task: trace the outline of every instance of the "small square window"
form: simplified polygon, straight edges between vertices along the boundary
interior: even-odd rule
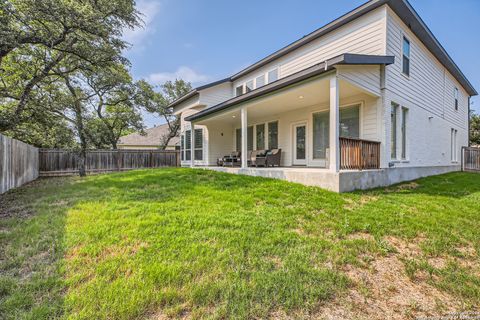
[[[258,88],[261,87],[265,85],[265,76],[264,74],[256,78],[256,86],[254,87]]]
[[[250,91],[254,90],[253,80],[251,80],[245,83],[247,84],[245,85],[246,89],[246,93],[250,92]]]
[[[278,80],[278,69],[275,69],[268,72],[268,83],[271,83],[277,80]]]
[[[236,96],[239,96],[243,94],[244,93],[243,89],[243,85],[239,85],[241,86],[237,86],[236,89]]]

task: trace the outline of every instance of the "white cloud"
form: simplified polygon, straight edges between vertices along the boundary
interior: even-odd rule
[[[160,10],[160,2],[155,0],[139,0],[137,3],[137,8],[142,14],[143,26],[133,29],[126,29],[123,35],[123,39],[131,44],[132,44],[132,49],[136,50],[144,48],[144,42],[148,36],[154,33],[156,29],[151,25]]]
[[[156,73],[150,74],[147,78],[148,81],[154,84],[162,84],[169,80],[173,81],[176,79],[181,79],[185,81],[189,82],[193,84],[200,84],[209,81],[209,76],[202,74],[198,73],[194,70],[189,67],[185,66],[180,66],[176,71],[172,72],[166,72]]]

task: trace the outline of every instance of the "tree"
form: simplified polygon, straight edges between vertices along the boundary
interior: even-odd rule
[[[0,66],[2,73],[0,84],[0,132],[11,129],[26,119],[24,112],[35,91],[46,82],[54,81],[66,74],[76,71],[75,65],[71,66],[69,61],[80,60],[91,66],[99,66],[114,62],[129,63],[121,55],[121,51],[127,47],[127,43],[121,39],[122,30],[139,26],[140,19],[133,0],[89,0],[79,1],[57,0],[0,0],[0,40]],[[57,70],[61,70],[60,76]],[[59,69],[60,64],[64,67]]]
[[[141,93],[138,98],[138,103],[144,107],[149,112],[157,114],[164,119],[169,128],[169,132],[162,139],[160,142],[164,150],[172,138],[178,136],[180,128],[180,118],[173,114],[173,108],[169,107],[172,102],[183,96],[192,90],[191,84],[180,79],[176,79],[174,82],[170,81],[165,82],[161,87],[161,92],[155,92],[154,87],[145,81],[139,81],[138,86],[141,91]]]
[[[470,143],[471,145],[480,146],[480,115],[476,114],[472,114],[470,118]]]
[[[132,130],[143,131],[143,120],[140,112],[140,108],[136,103],[139,92],[137,85],[132,83],[131,77],[123,65],[118,64],[108,68],[101,69],[89,74],[85,75],[86,90],[90,93],[90,99],[89,103],[92,107],[99,121],[96,125],[98,131],[103,131],[102,137],[106,139],[112,148],[116,149],[119,138],[127,132]]]

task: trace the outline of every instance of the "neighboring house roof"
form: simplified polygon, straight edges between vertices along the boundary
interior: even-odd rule
[[[394,56],[382,56],[370,55],[350,54],[346,53],[333,58],[283,78],[242,95],[238,96],[212,107],[203,110],[184,119],[187,121],[195,121],[215,113],[235,106],[240,103],[248,101],[300,82],[322,74],[331,70],[338,65],[388,65],[394,63]]]
[[[119,139],[118,145],[146,146],[160,146],[165,136],[169,134],[169,128],[167,124],[165,124],[150,128],[145,130],[146,135],[142,135],[138,132],[123,136]],[[179,137],[174,137],[170,139],[168,146],[174,146],[179,144]]]
[[[228,78],[199,87],[193,90],[185,96],[173,102],[170,106],[173,107],[195,95],[201,90],[227,81],[231,82],[273,61],[326,34],[331,32],[352,21],[386,4],[390,7],[411,30],[432,53],[466,90],[469,95],[473,96],[478,94],[473,86],[466,77],[423,21],[407,0],[371,0],[309,34],[266,57],[239,72]]]

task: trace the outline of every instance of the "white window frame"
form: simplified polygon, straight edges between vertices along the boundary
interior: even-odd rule
[[[459,109],[459,90],[456,86],[454,89],[454,107],[455,111],[458,111]]]
[[[412,50],[412,43],[410,39],[406,34],[402,33],[401,32],[401,37],[400,54],[401,60],[400,58],[401,64],[401,74],[410,79],[412,66],[411,60]],[[403,68],[404,46],[404,40],[407,40],[409,44],[409,56],[407,57],[409,62],[409,65],[408,74],[407,74],[403,72]]]
[[[318,167],[325,168],[328,164],[328,160],[329,154],[326,155],[327,159],[313,159],[313,127],[314,129],[313,120],[313,115],[316,113],[331,111],[329,105],[324,105],[322,109],[316,109],[310,112],[309,118],[307,120],[309,128],[307,134],[307,141],[309,145],[307,153],[309,156],[307,159],[307,166],[314,167]],[[359,111],[359,135],[361,140],[364,135],[364,125],[363,118],[364,114],[365,100],[359,100],[351,103],[343,104],[339,105],[339,109],[346,108],[358,105],[360,110]]]
[[[390,106],[390,136],[391,134],[390,141],[390,158],[393,162],[398,160],[398,110],[401,108],[399,104],[393,101],[391,101]],[[392,120],[393,119],[395,119],[395,127],[392,125],[394,124]],[[394,115],[394,118],[392,118],[392,115]]]
[[[409,156],[408,147],[409,146],[408,139],[408,127],[409,109],[403,106],[401,108],[401,112],[400,116],[401,120],[401,150],[400,157],[402,161],[408,161]]]
[[[264,86],[269,84],[268,74],[272,71],[277,70],[277,80],[274,81],[276,81],[280,79],[280,68],[278,65],[268,70],[251,78],[249,78],[235,86],[233,90],[234,92],[234,97],[238,97],[236,90],[238,87],[242,87],[242,95],[247,93],[246,88],[246,84],[251,81],[252,81],[253,85],[253,87],[252,91],[258,89],[257,82],[256,80],[263,75],[264,79]]]

